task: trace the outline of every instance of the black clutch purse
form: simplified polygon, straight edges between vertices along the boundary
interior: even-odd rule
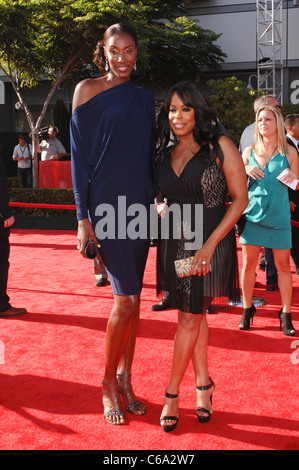
[[[93,259],[97,257],[98,251],[97,247],[92,239],[90,238],[87,243],[85,247],[85,254],[87,258],[92,259]]]

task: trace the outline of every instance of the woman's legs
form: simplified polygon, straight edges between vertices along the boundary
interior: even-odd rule
[[[139,401],[136,397],[132,388],[131,381],[131,369],[133,361],[136,340],[138,327],[139,323],[139,315],[137,315],[133,318],[132,322],[129,335],[125,349],[123,354],[119,362],[117,371],[117,375],[119,390],[125,401],[125,405],[127,409],[131,407],[131,413],[138,415],[143,415],[146,410],[145,405]]]
[[[132,320],[132,321],[127,342],[126,343],[124,351],[119,361],[117,370],[117,374],[131,375],[131,369],[133,361],[134,354],[136,341],[137,333],[139,322],[139,312]]]
[[[108,320],[106,332],[105,355],[105,372],[103,382],[103,402],[105,413],[114,412],[121,412],[122,410],[117,380],[117,373],[120,364],[122,364],[125,370],[130,370],[133,359],[138,321],[139,314],[140,296],[138,295],[124,296],[114,295],[115,303],[113,307]],[[124,415],[109,415],[108,421],[114,424],[122,424],[124,421]]]
[[[252,300],[255,282],[256,280],[256,268],[261,247],[256,246],[243,244],[242,247],[243,263],[241,277],[241,283],[243,300],[243,304],[244,308],[250,308],[252,305]]]
[[[291,313],[292,293],[293,289],[292,276],[290,265],[290,250],[273,249],[274,258],[276,267],[278,272],[278,284],[280,291],[281,298],[282,304],[282,311],[287,313]]]
[[[208,325],[206,315],[204,315],[201,323],[200,328],[198,339],[192,356],[192,360],[195,373],[196,381],[196,386],[206,386],[210,384],[210,379],[208,369],[207,351],[208,341]],[[214,388],[203,391],[196,390],[197,396],[197,408],[203,408],[209,410],[211,414],[213,410],[211,402],[210,397],[213,392]],[[202,412],[198,412],[199,415],[208,416],[207,413]]]
[[[178,325],[174,343],[174,349],[171,376],[167,388],[167,392],[172,395],[177,395],[179,392],[180,384],[184,376],[185,372],[192,357],[199,336],[200,326],[204,316],[200,314],[196,315],[179,311],[178,312]],[[161,414],[161,418],[167,416],[174,416],[178,417],[178,399],[173,399],[165,397],[165,403]],[[171,420],[162,423],[169,426],[175,423]]]

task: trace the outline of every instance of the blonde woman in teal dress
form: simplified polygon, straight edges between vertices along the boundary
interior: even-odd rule
[[[245,149],[242,156],[247,174],[249,178],[249,187],[248,191],[249,203],[245,211],[246,219],[245,227],[239,241],[242,245],[243,261],[241,280],[243,297],[244,311],[239,327],[242,330],[248,330],[256,310],[252,302],[253,293],[256,276],[255,272],[261,247],[272,248],[278,273],[278,283],[281,297],[282,307],[278,314],[281,328],[282,324],[284,335],[295,336],[295,330],[291,320],[292,286],[292,275],[290,267],[291,231],[291,222],[288,192],[288,187],[276,179],[282,171],[289,168],[298,178],[299,174],[299,160],[296,150],[287,144],[285,135],[283,117],[277,109],[269,106],[264,106],[259,109],[256,118],[255,145]]]

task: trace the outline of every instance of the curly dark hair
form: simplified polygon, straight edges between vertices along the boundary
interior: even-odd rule
[[[103,73],[105,70],[105,61],[106,61],[104,53],[104,47],[105,43],[108,39],[114,35],[119,34],[126,34],[132,37],[134,41],[136,46],[138,41],[136,32],[135,32],[134,28],[127,24],[121,23],[117,23],[110,26],[105,32],[102,40],[98,42],[94,54],[94,62]]]
[[[156,129],[157,141],[156,162],[158,165],[162,163],[165,151],[170,143],[177,144],[179,140],[177,136],[171,132],[168,117],[172,94],[177,94],[180,99],[186,106],[194,108],[195,118],[195,124],[193,132],[195,141],[200,145],[199,155],[207,155],[206,159],[210,162],[214,161],[219,156],[222,165],[223,161],[223,154],[220,146],[218,142],[219,136],[223,134],[219,125],[215,109],[208,99],[194,82],[189,81],[185,81],[177,84],[172,87],[167,94],[158,114]]]

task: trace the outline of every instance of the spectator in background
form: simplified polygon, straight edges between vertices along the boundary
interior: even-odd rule
[[[296,148],[299,157],[299,114],[291,114],[286,117],[285,122],[285,126],[287,134],[287,140],[288,144]],[[292,226],[292,243],[291,256],[293,260],[295,267],[296,271],[296,275],[299,276],[299,227]],[[291,219],[296,222],[299,222],[299,191],[295,191],[289,188],[289,194],[291,215]]]
[[[246,127],[243,132],[241,136],[239,145],[239,149],[242,154],[246,147],[250,146],[254,144],[254,134],[256,126],[256,121]],[[261,106],[269,105],[276,108],[280,110],[280,105],[277,100],[275,95],[262,95],[255,99],[254,104],[254,111],[256,115],[258,111]]]
[[[255,279],[255,271],[261,246],[272,248],[278,273],[278,283],[281,296],[282,308],[278,314],[281,328],[283,323],[283,331],[285,335],[294,336],[295,332],[291,319],[292,289],[292,276],[290,266],[290,250],[292,246],[291,235],[291,222],[289,204],[288,188],[277,179],[281,172],[285,169],[290,169],[298,179],[299,173],[299,163],[297,151],[287,144],[284,128],[284,121],[280,111],[275,107],[263,106],[257,111],[256,120],[255,145],[246,147],[242,155],[246,171],[250,182],[248,191],[249,203],[245,211],[246,219],[245,227],[240,237],[240,242],[242,246],[243,262],[241,278],[244,308],[244,313],[238,328],[242,330],[248,330],[256,310],[252,302]],[[296,188],[298,190],[299,183]]]
[[[12,156],[13,160],[17,161],[17,173],[19,181],[20,188],[27,188],[32,187],[32,167],[31,163],[32,157],[32,149],[31,144],[26,144],[25,137],[22,133],[19,137],[19,144],[14,147],[13,155]]]
[[[261,257],[259,265],[260,269],[265,269],[266,273],[266,291],[274,291],[278,290],[278,276],[277,271],[274,260],[273,251],[269,248],[265,248]],[[254,145],[254,134],[256,126],[256,122],[254,122],[246,127],[241,136],[239,145],[239,149],[242,155],[246,147]],[[268,105],[280,110],[280,105],[277,100],[275,95],[262,95],[255,99],[254,104],[254,111],[256,115],[258,111],[261,106]]]
[[[11,300],[7,294],[7,286],[9,266],[9,258],[10,246],[9,242],[10,228],[14,222],[14,218],[11,213],[8,201],[8,196],[6,186],[6,176],[4,163],[0,157],[0,317],[11,317],[21,315],[26,313],[26,308],[18,308],[12,307],[9,302]]]
[[[57,137],[56,138],[57,133],[57,129],[54,127],[50,127],[48,131],[48,135],[49,135],[48,139],[43,139],[38,145],[38,152],[41,153],[41,161],[54,160],[58,160],[66,155],[66,151],[64,147]]]

